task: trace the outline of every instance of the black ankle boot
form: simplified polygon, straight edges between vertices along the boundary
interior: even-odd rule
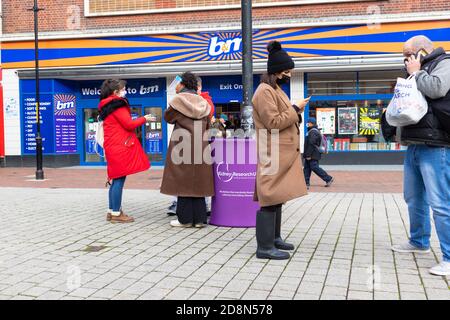
[[[284,250],[294,250],[295,248],[293,244],[288,243],[284,242],[282,238],[281,237],[281,228],[282,210],[281,205],[278,209],[277,207],[275,222],[275,235],[274,244],[277,249]]]
[[[275,220],[276,212],[266,211],[261,211],[261,210],[257,212],[256,227],[257,249],[256,254],[257,258],[264,259],[269,259],[280,260],[289,259],[290,254],[286,252],[280,251],[274,246],[275,228]]]

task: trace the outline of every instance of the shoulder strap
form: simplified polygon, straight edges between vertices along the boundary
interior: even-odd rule
[[[450,54],[444,54],[440,56],[433,61],[428,68],[428,72],[430,75],[437,66],[440,62],[446,59],[450,59]]]
[[[315,130],[316,131],[321,135],[322,135],[319,129],[317,128],[313,128],[311,129],[310,130],[310,131]]]

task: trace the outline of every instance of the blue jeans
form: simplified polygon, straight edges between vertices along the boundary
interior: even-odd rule
[[[310,179],[312,172],[313,172],[319,176],[323,181],[328,182],[332,180],[332,177],[328,175],[326,171],[321,168],[320,168],[318,160],[307,160],[305,159],[304,167],[304,171],[305,181],[308,186],[310,183]]]
[[[117,178],[118,179],[113,179],[112,185],[110,186],[109,193],[109,209],[116,212],[120,211],[121,207],[122,199],[122,195],[124,184],[126,179],[126,175],[125,177]]]
[[[431,232],[430,206],[432,210],[437,234],[439,239],[444,261],[450,261],[450,148],[446,147],[431,147],[424,145],[410,145],[407,150],[404,166],[404,198],[408,206],[410,221],[410,243],[419,248],[429,248]]]

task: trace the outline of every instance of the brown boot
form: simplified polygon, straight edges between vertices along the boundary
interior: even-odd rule
[[[121,211],[121,214],[118,216],[111,215],[111,222],[114,223],[130,223],[135,221],[133,217],[127,215]]]
[[[107,221],[111,221],[112,217],[112,215],[110,211],[106,213],[108,214],[107,215],[106,219]],[[122,209],[120,209],[120,212],[123,213]]]

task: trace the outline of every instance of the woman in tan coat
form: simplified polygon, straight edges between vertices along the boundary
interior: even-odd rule
[[[292,105],[288,97],[281,88],[282,84],[290,82],[291,71],[294,67],[294,62],[282,48],[280,42],[274,41],[269,43],[267,48],[269,52],[267,73],[262,76],[261,83],[253,96],[253,115],[257,137],[258,159],[255,198],[259,203],[261,208],[257,213],[256,231],[257,245],[256,257],[266,259],[286,259],[290,257],[289,253],[280,250],[293,250],[294,246],[283,241],[280,234],[281,228],[281,220],[282,204],[290,200],[303,196],[307,194],[300,153],[300,133],[299,126],[302,121],[301,115],[309,99],[302,100],[298,106]]]
[[[187,72],[181,76],[182,80],[176,89],[177,95],[169,104],[169,108],[165,112],[164,117],[167,122],[175,125],[167,153],[161,188],[161,193],[178,197],[176,213],[179,219],[171,221],[171,225],[175,227],[202,227],[207,218],[205,197],[214,196],[214,189],[213,172],[211,159],[205,159],[210,153],[208,140],[203,138],[210,125],[209,114],[211,108],[207,101],[197,94],[197,78],[193,73]]]

